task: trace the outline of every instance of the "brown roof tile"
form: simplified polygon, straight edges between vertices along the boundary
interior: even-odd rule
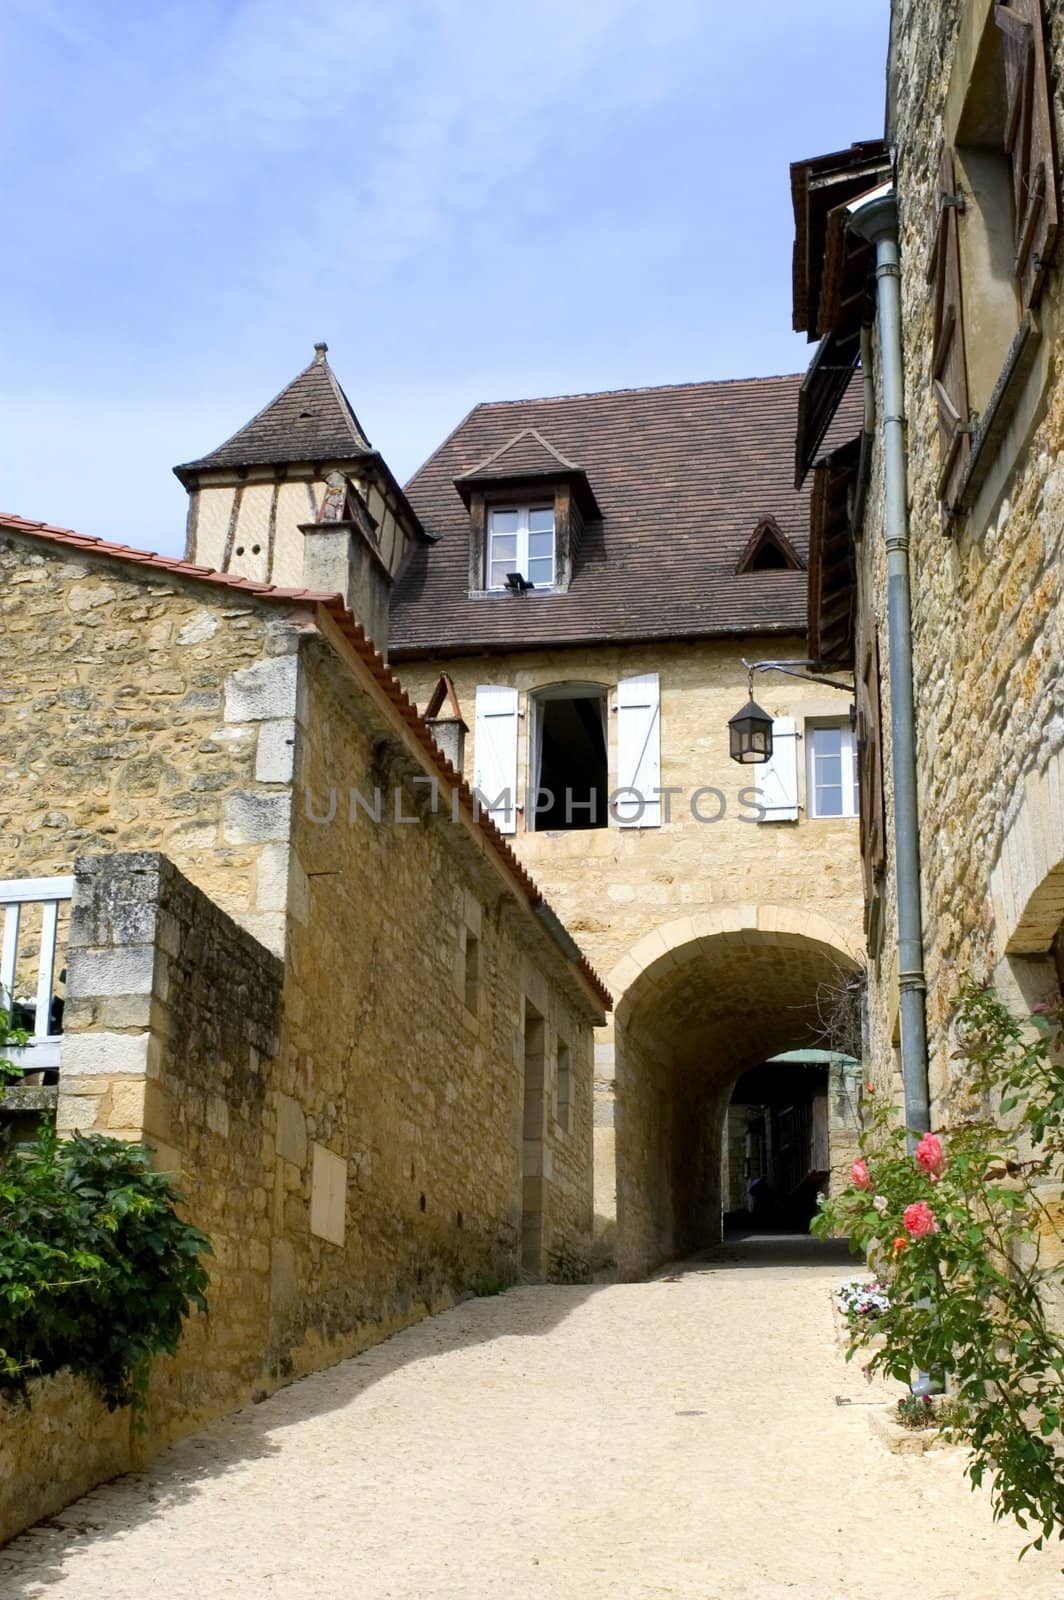
[[[356,459],[371,452],[371,447],[346,396],[327,361],[325,344],[318,344],[314,360],[235,435],[207,455],[173,469],[182,482],[201,470],[314,461]]]
[[[461,478],[469,480],[515,476],[527,473],[535,475],[547,471],[569,471],[580,470],[577,463],[568,460],[534,428],[525,428],[488,455],[485,459],[461,474]]]
[[[406,486],[408,496],[436,544],[416,549],[393,594],[391,652],[396,659],[415,653],[436,655],[594,641],[804,631],[806,619],[805,573],[781,571],[737,574],[735,570],[756,526],[771,516],[804,563],[808,548],[808,495],[793,488],[793,456],[800,375],[627,390],[483,405],[476,407]],[[454,482],[527,430],[535,430],[557,453],[582,466],[603,515],[586,525],[568,592],[468,596],[470,519]],[[841,439],[860,426],[844,405]]]

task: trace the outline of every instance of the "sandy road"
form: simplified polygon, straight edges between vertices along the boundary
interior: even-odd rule
[[[150,1469],[100,1489],[0,1553],[0,1596],[58,1600],[254,1600],[332,1596],[366,1600],[648,1600],[904,1600],[927,1593],[939,1600],[1062,1600],[1064,1548],[1016,1565],[1020,1530],[992,1522],[986,1502],[970,1493],[950,1450],[915,1458],[894,1457],[870,1431],[864,1379],[836,1353],[828,1291],[846,1269],[830,1246],[749,1242],[644,1283],[590,1288],[525,1288],[463,1305],[339,1366],[304,1380],[170,1451]]]

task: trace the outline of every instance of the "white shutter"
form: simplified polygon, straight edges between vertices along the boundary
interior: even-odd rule
[[[615,791],[636,790],[644,803],[632,796],[618,798],[614,810],[621,827],[652,827],[660,825],[661,802],[658,793],[661,781],[660,757],[659,680],[656,673],[619,680],[616,699],[617,735],[617,766]]]
[[[516,832],[516,806],[518,735],[518,695],[516,689],[504,686],[478,685],[475,697],[475,741],[474,786],[481,803],[501,832],[508,834]]]
[[[792,821],[798,819],[798,761],[797,756],[798,734],[795,718],[774,718],[772,726],[772,755],[769,761],[760,766],[756,786],[759,802],[765,814],[757,820],[763,822]]]

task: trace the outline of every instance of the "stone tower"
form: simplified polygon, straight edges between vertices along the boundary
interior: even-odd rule
[[[173,469],[189,495],[185,557],[195,564],[281,587],[307,587],[342,593],[379,650],[386,651],[389,591],[412,545],[426,538],[419,520],[380,454],[373,449],[327,360],[327,345],[319,342],[312,362],[236,434],[209,454]]]

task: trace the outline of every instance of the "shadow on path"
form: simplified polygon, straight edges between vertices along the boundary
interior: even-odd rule
[[[726,1234],[722,1243],[662,1268],[655,1276],[660,1277],[723,1270],[753,1270],[784,1267],[810,1267],[828,1271],[863,1270],[863,1261],[852,1254],[846,1240],[819,1240],[807,1234],[762,1232],[751,1230]]]
[[[22,1533],[0,1550],[0,1595],[5,1600],[44,1593],[43,1586],[67,1578],[61,1563],[89,1541],[120,1540],[139,1524],[150,1521],[172,1507],[200,1497],[206,1485],[253,1460],[277,1455],[283,1447],[279,1435],[307,1419],[348,1408],[371,1388],[410,1364],[431,1361],[492,1341],[545,1337],[606,1284],[573,1286],[542,1285],[514,1287],[496,1296],[473,1298],[422,1320],[355,1355],[301,1378],[167,1448],[145,1468],[109,1481]]]

